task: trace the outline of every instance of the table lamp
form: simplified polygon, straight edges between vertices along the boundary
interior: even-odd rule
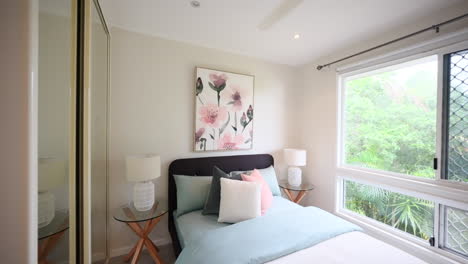
[[[296,149],[284,149],[284,157],[287,164],[289,166],[288,171],[288,183],[293,186],[297,186],[301,185],[302,181],[302,172],[299,166],[305,166],[306,164],[306,150]]]
[[[149,210],[153,207],[155,199],[154,186],[153,182],[150,180],[160,177],[160,156],[152,154],[146,154],[142,155],[134,155],[126,157],[126,177],[129,182],[135,182],[133,189],[133,201],[135,209],[139,211],[145,211]]]
[[[38,163],[38,227],[41,228],[47,226],[54,219],[55,215],[55,197],[50,191],[64,184],[65,184],[66,175],[67,175],[66,165],[65,161],[49,157],[47,158],[39,158]]]

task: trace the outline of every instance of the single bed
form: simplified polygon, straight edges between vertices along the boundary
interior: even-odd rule
[[[192,176],[211,175],[212,167],[216,166],[227,172],[234,171],[243,171],[266,168],[274,164],[273,156],[266,154],[255,155],[229,156],[203,158],[183,159],[175,160],[169,167],[169,182],[168,186],[169,200],[169,231],[171,235],[175,254],[179,256],[181,250],[189,245],[200,243],[206,234],[222,231],[234,227],[228,224],[217,222],[217,215],[202,215],[202,210],[193,211],[176,217],[177,204],[176,185],[173,175],[187,175]],[[273,264],[292,263],[345,263],[398,263],[421,264],[425,262],[381,241],[371,237],[360,231],[351,231],[332,237],[312,246],[308,247],[286,254],[281,254],[276,258],[264,262]],[[280,196],[275,196],[271,207],[264,216],[279,217],[301,206],[294,203]],[[363,248],[367,249],[364,255]],[[254,263],[262,263],[261,260]],[[339,217],[331,216],[337,219]]]

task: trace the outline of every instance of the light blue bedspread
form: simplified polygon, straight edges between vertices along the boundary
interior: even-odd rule
[[[176,262],[180,264],[218,264],[223,263],[228,264],[262,263],[267,262],[306,248],[341,234],[353,231],[361,230],[359,227],[316,207],[302,207],[288,210],[281,213],[267,215],[207,232],[197,241],[189,244],[183,249]]]
[[[201,210],[197,210],[177,217],[177,213],[173,214],[178,237],[182,248],[191,241],[197,242],[200,237],[211,230],[216,229],[223,228],[232,224],[220,223],[218,221],[218,215],[203,215]],[[270,207],[266,213],[266,215],[274,214],[278,213],[295,208],[299,208],[302,207],[294,203],[287,199],[283,198],[279,196],[274,196],[271,208]]]

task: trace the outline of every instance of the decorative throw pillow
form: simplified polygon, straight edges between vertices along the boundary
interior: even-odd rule
[[[263,169],[258,169],[258,170],[268,184],[272,193],[273,196],[281,196],[281,192],[278,183],[274,167],[270,165],[270,167]],[[250,175],[254,171],[234,171],[230,173],[232,178],[233,177],[237,175],[244,174]]]
[[[225,178],[221,178],[220,181],[221,191],[220,208],[218,222],[235,223],[254,218],[260,216],[261,212],[261,185],[256,182],[245,182],[236,180],[232,180]]]
[[[186,213],[197,210],[202,209],[210,188],[212,177],[210,176],[194,176],[178,175],[174,175],[177,191],[177,206],[176,215],[177,217]]]
[[[202,212],[203,215],[214,214],[218,214],[220,209],[220,193],[221,189],[220,184],[220,179],[223,178],[231,179],[236,180],[241,180],[241,176],[237,175],[232,177],[228,174],[227,174],[216,166],[214,166],[213,169],[213,176],[208,196],[204,205],[204,208]]]
[[[272,193],[269,187],[269,186],[262,176],[259,171],[255,169],[250,175],[245,174],[241,174],[243,181],[252,182],[256,182],[260,184],[261,184],[262,188],[261,193],[261,213],[263,216],[266,212],[271,206],[273,199]]]

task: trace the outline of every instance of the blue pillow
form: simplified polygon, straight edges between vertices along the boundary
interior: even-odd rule
[[[269,167],[264,169],[257,169],[260,173],[269,186],[273,196],[281,196],[281,192],[278,183],[275,171],[273,165]],[[239,175],[243,173],[249,174],[253,171],[234,171],[230,173],[231,177],[234,177],[235,175]]]
[[[212,176],[194,176],[178,175],[174,175],[177,191],[177,206],[176,215],[177,217],[184,214],[197,210],[202,209],[204,205],[206,199],[211,186]]]

